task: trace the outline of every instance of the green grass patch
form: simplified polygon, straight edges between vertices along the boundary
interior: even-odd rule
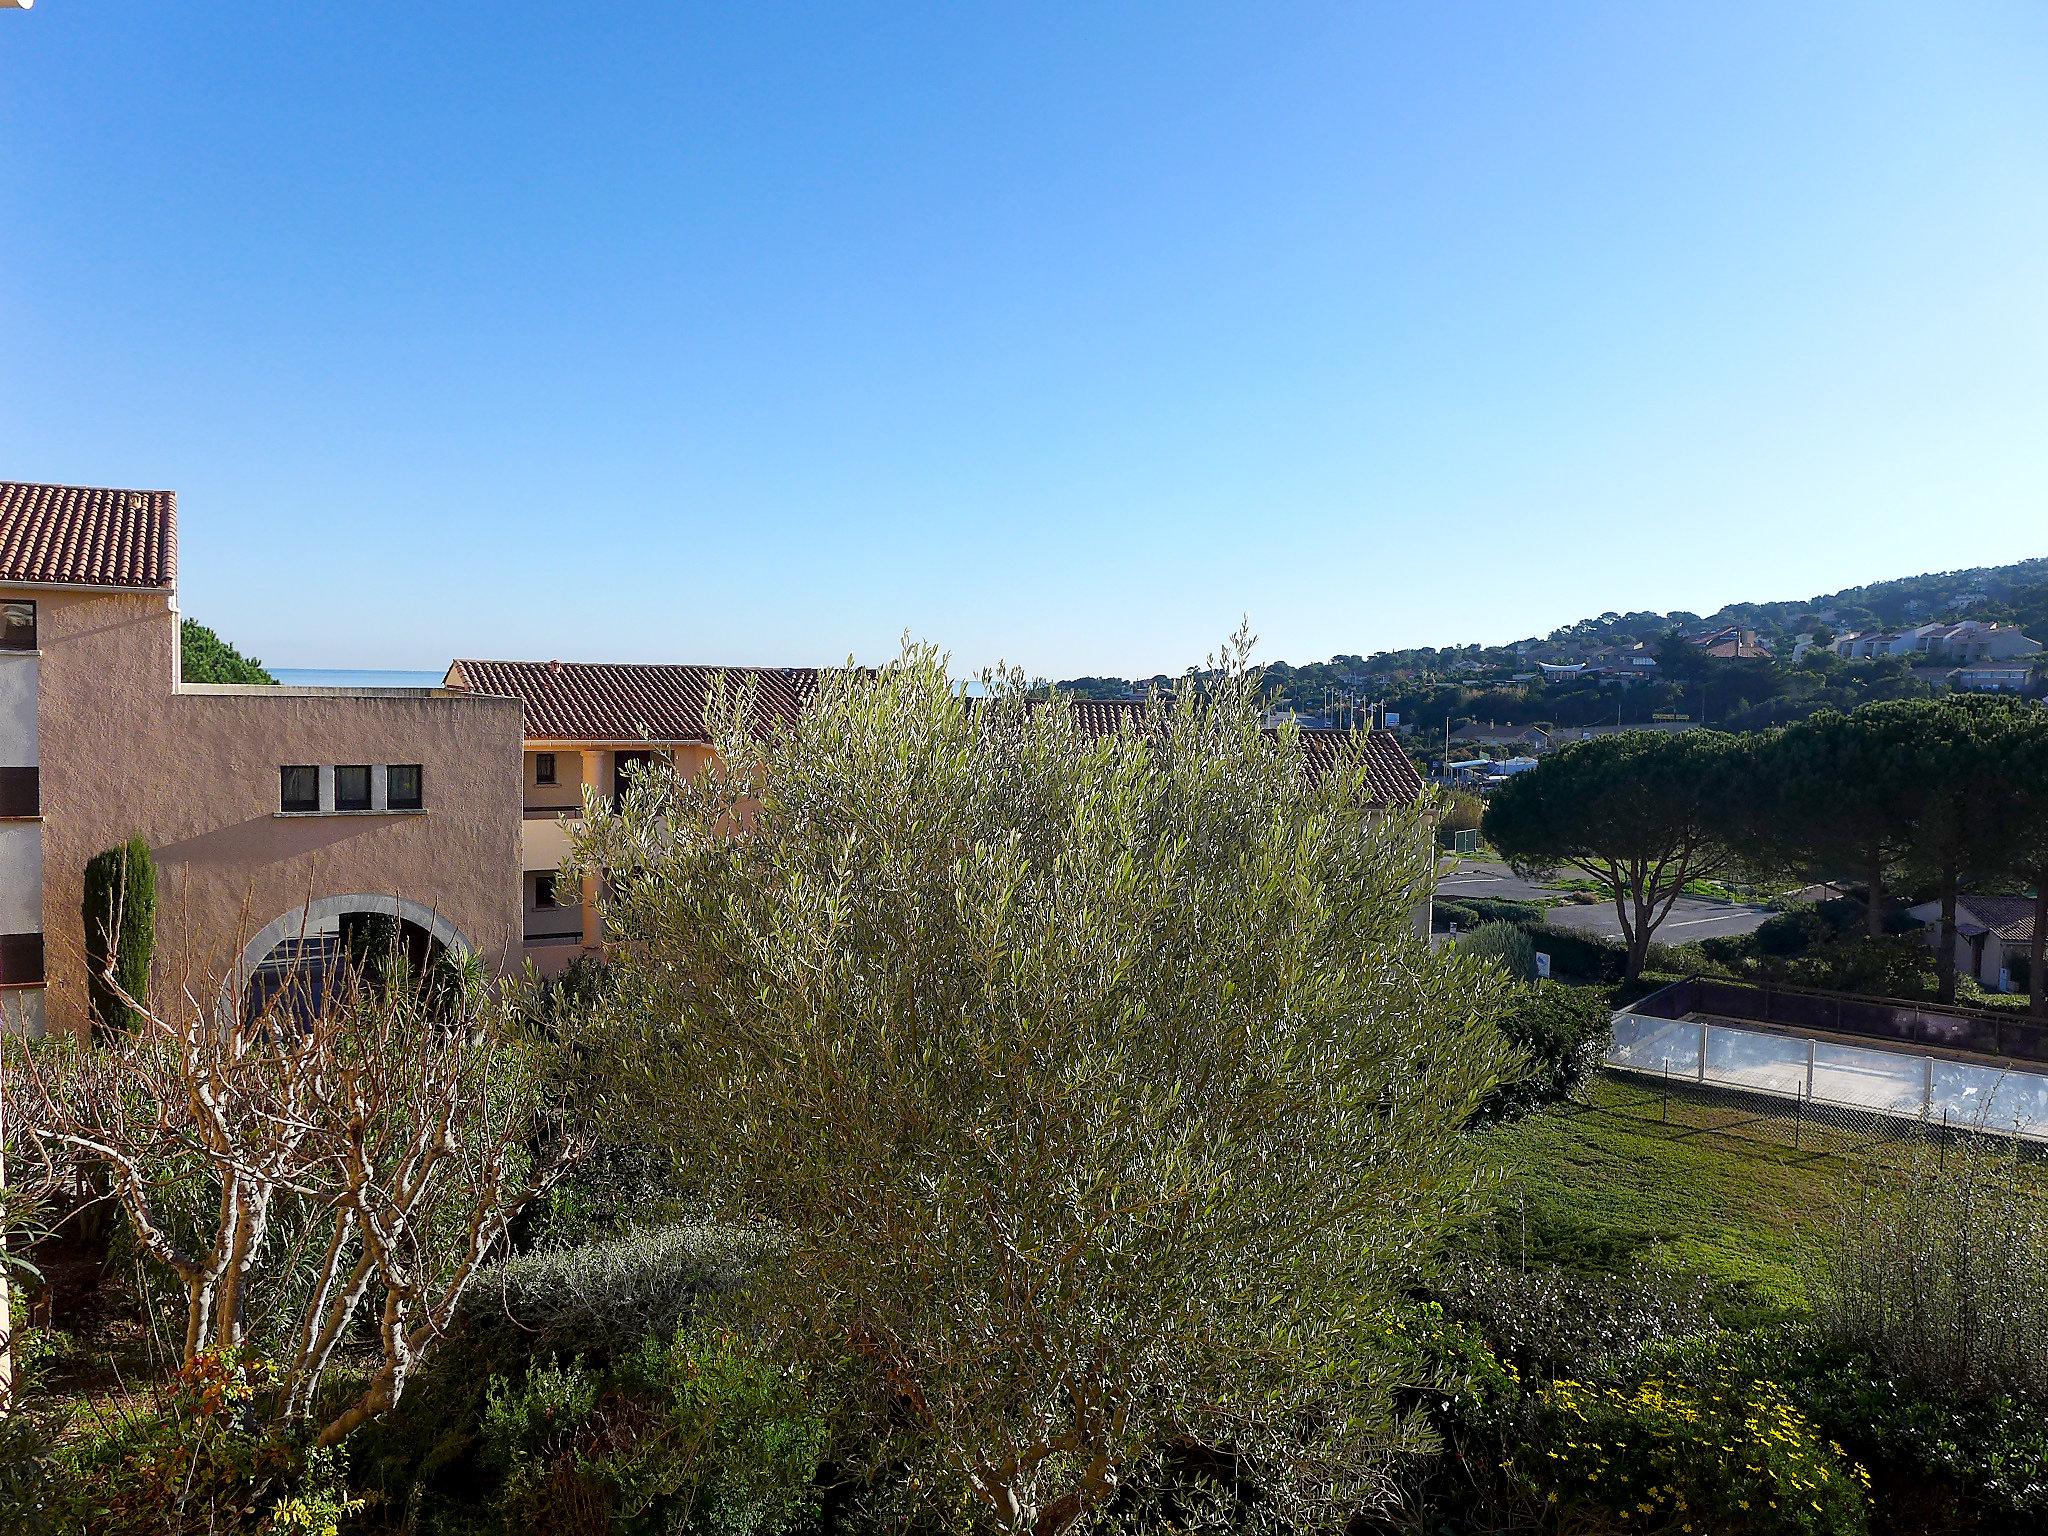
[[[1731,1322],[1804,1311],[1809,1257],[1837,1200],[1873,1168],[1904,1154],[1902,1148],[1832,1137],[1803,1126],[1795,1148],[1791,1125],[1738,1104],[1661,1094],[1638,1084],[1597,1076],[1587,1084],[1584,1103],[1561,1105],[1490,1134],[1502,1177],[1494,1203],[1494,1229],[1507,1259],[1560,1265],[1583,1273],[1625,1274],[1641,1263],[1711,1281]]]

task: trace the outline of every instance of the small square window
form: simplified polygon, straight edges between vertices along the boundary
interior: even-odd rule
[[[319,768],[315,765],[285,765],[280,770],[281,785],[280,808],[286,812],[313,812],[319,810]]]
[[[534,777],[536,785],[555,785],[557,781],[557,763],[556,754],[552,752],[535,753],[534,764]]]
[[[40,932],[0,935],[0,983],[15,985],[35,985],[45,981],[43,936]]]
[[[371,768],[367,765],[340,765],[335,768],[335,808],[339,811],[358,811],[370,809],[372,804],[371,787]]]
[[[0,817],[34,817],[40,814],[39,795],[39,773],[37,767],[0,767]]]
[[[0,604],[0,650],[33,651],[37,645],[36,604],[32,601],[8,601]]]
[[[418,810],[423,808],[423,780],[421,764],[393,764],[387,768],[387,807],[393,810]]]
[[[549,910],[558,908],[557,887],[558,876],[554,873],[541,873],[534,876],[534,905],[537,910]]]

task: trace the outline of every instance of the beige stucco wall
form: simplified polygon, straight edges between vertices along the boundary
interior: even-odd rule
[[[173,690],[178,620],[164,595],[69,593],[46,589],[22,591],[37,600],[41,657],[38,728],[42,779],[46,1017],[51,1028],[84,1020],[81,905],[83,868],[91,856],[140,832],[160,865],[156,986],[189,984],[195,994],[231,971],[247,941],[275,918],[313,899],[338,895],[401,896],[444,916],[492,968],[516,967],[520,953],[521,710],[516,702],[469,696],[354,696],[288,688],[226,693]],[[278,769],[283,763],[393,763],[423,765],[425,813],[280,817]]]

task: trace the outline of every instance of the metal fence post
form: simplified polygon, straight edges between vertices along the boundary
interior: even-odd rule
[[[1698,1068],[1697,1077],[1699,1082],[1704,1085],[1707,1077],[1707,1068],[1709,1025],[1703,1020],[1699,1025]]]
[[[1927,1055],[1923,1060],[1923,1105],[1922,1116],[1923,1120],[1931,1117],[1934,1064],[1934,1059]],[[1943,1117],[1946,1125],[1946,1110]]]
[[[1806,1044],[1805,1093],[1810,1099],[1814,1092],[1816,1041],[1808,1037]]]

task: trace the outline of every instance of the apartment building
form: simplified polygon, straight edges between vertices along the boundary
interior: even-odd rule
[[[817,669],[573,663],[458,659],[444,675],[444,689],[518,700],[524,723],[522,786],[523,833],[518,881],[525,957],[543,977],[557,975],[580,956],[597,954],[603,945],[594,881],[565,890],[559,873],[575,824],[582,818],[586,785],[605,801],[622,793],[636,765],[661,760],[692,774],[713,760],[709,720],[719,687],[751,689],[757,721],[766,728],[793,721],[817,691]],[[1375,806],[1408,805],[1425,793],[1420,775],[1393,733],[1376,730],[1362,739],[1370,795]],[[1075,716],[1084,731],[1101,734],[1128,728],[1142,719],[1145,705],[1135,701],[1078,701]],[[1304,759],[1310,772],[1323,772],[1336,762],[1351,733],[1331,729],[1302,730]],[[1418,923],[1427,932],[1427,901]]]
[[[154,852],[159,890],[153,988],[210,993],[237,1009],[284,966],[316,974],[337,963],[351,925],[373,916],[392,919],[414,953],[474,952],[494,971],[517,962],[521,950],[517,897],[504,876],[519,857],[520,797],[502,768],[522,739],[518,703],[430,689],[351,689],[185,684],[180,675],[176,498],[173,492],[0,482],[0,1006],[9,1029],[86,1028],[83,897],[86,862],[139,834]]]
[[[457,659],[448,669],[442,686],[451,693],[498,697],[515,703],[522,721],[521,836],[516,879],[523,955],[543,977],[557,975],[580,955],[595,954],[602,945],[594,885],[563,889],[558,874],[574,824],[581,818],[585,785],[607,801],[622,792],[636,766],[662,759],[691,774],[712,760],[710,721],[719,686],[751,688],[757,717],[765,726],[794,720],[817,688],[816,669],[607,664]],[[512,889],[512,864],[500,878]]]

